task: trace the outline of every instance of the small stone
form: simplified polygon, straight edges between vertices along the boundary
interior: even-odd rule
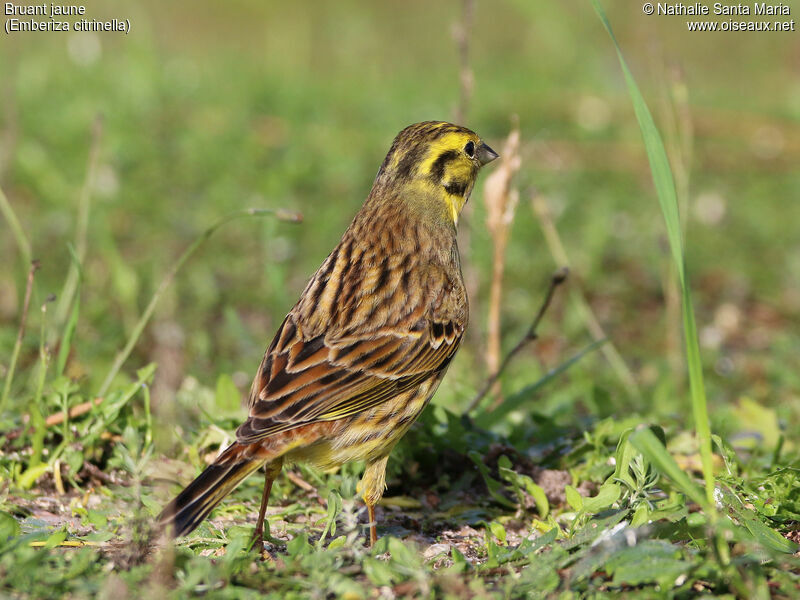
[[[441,555],[450,553],[450,544],[441,543],[437,543],[430,546],[424,551],[423,556],[424,560],[428,561],[433,559]]]

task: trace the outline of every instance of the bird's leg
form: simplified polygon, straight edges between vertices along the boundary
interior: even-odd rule
[[[369,521],[370,547],[373,547],[377,541],[377,530],[374,509],[374,505],[367,504],[368,517]]]
[[[265,465],[265,480],[260,509],[254,533],[251,542],[259,544],[259,550],[263,549],[264,535],[263,537],[264,529],[265,515],[270,494],[273,482],[282,469],[283,459],[279,458]]]
[[[388,454],[374,461],[368,463],[362,478],[360,485],[362,496],[367,507],[369,521],[370,535],[370,546],[372,547],[377,541],[377,531],[374,511],[374,507],[382,496],[385,489],[385,471],[388,458]]]

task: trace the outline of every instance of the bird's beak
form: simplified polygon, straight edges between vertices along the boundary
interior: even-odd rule
[[[475,155],[479,162],[482,167],[489,163],[496,159],[499,155],[486,144],[482,142],[477,149]]]

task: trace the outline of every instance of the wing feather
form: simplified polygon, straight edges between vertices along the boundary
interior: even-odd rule
[[[399,210],[380,218],[392,227],[362,227],[356,221],[310,281],[297,304],[282,323],[264,357],[250,392],[249,417],[236,433],[240,442],[251,442],[304,424],[337,419],[373,408],[445,369],[459,346],[467,322],[467,303],[452,232],[446,230],[439,239]]]
[[[395,329],[366,333],[359,337],[352,335],[340,339],[322,335],[304,341],[299,333],[300,329],[289,314],[262,362],[261,373],[254,383],[249,419],[236,431],[239,441],[249,443],[276,433],[314,422],[335,420],[369,409],[420,383],[434,373],[446,368],[458,347],[463,333],[463,325],[455,322],[439,323],[418,322],[405,331]]]

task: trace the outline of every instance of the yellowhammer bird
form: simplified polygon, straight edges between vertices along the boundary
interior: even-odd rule
[[[468,321],[468,305],[456,240],[456,226],[460,211],[471,194],[479,169],[498,156],[471,130],[444,122],[423,122],[405,128],[395,139],[379,171],[368,198],[337,245],[310,280],[296,305],[285,318],[264,356],[249,395],[249,418],[237,429],[237,439],[163,510],[159,518],[176,536],[188,534],[248,475],[266,464],[265,484],[255,536],[263,536],[264,516],[272,484],[285,462],[303,461],[325,469],[356,460],[367,461],[360,488],[368,510],[371,545],[377,540],[374,507],[385,490],[385,469],[390,452],[428,404],[458,348]]]

